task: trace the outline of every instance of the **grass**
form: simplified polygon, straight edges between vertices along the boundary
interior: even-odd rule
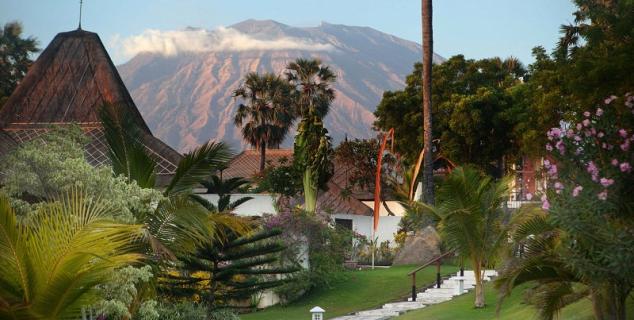
[[[326,309],[326,319],[348,314],[352,312],[378,307],[387,302],[405,299],[411,291],[411,278],[405,275],[416,267],[410,266],[398,266],[396,267],[357,271],[346,271],[346,279],[335,284],[332,288],[317,290],[286,306],[276,306],[252,313],[241,315],[241,320],[271,320],[286,319],[290,320],[299,319],[309,319],[309,310],[316,305]],[[429,267],[417,273],[417,286],[434,283],[436,275],[435,267]],[[454,266],[442,266],[441,274],[447,274],[459,270]]]
[[[496,312],[497,293],[490,282],[485,285],[485,291],[487,307],[483,309],[475,309],[473,306],[474,298],[474,294],[473,290],[468,294],[456,298],[450,301],[436,305],[429,306],[419,310],[410,312],[397,318],[399,320],[412,320],[416,319],[435,320],[464,319],[475,320],[488,320],[492,319],[509,320],[528,320],[537,319],[535,310],[530,306],[523,303],[522,294],[521,289],[514,290],[512,295],[504,301],[498,319],[496,316]],[[591,304],[588,299],[583,299],[563,309],[559,319],[574,320],[589,320],[594,319],[592,313]],[[628,314],[634,314],[634,299],[630,298],[628,301]]]

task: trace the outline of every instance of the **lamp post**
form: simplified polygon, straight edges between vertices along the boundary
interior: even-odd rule
[[[324,316],[325,310],[318,306],[314,306],[310,311],[311,315],[311,320],[323,320],[324,318]]]

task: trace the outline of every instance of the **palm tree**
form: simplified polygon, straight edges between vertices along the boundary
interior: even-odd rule
[[[295,112],[303,118],[299,123],[294,145],[294,164],[303,171],[303,180],[305,203],[305,210],[315,213],[319,189],[324,187],[332,175],[334,170],[332,160],[334,153],[328,132],[323,123],[323,118],[328,113],[330,105],[336,96],[331,86],[337,76],[326,66],[322,65],[320,60],[312,60],[299,59],[288,64],[287,68],[286,77],[293,87],[293,94],[295,102]]]
[[[116,216],[103,201],[88,200],[80,190],[72,190],[66,195],[59,197],[56,202],[40,206],[29,224],[19,223],[7,197],[0,195],[0,319],[48,319],[79,318],[81,307],[94,303],[98,297],[95,286],[108,280],[113,270],[139,261],[143,257],[133,252],[137,249],[133,240],[141,235],[142,226],[116,223],[109,217]]]
[[[434,205],[433,163],[433,154],[432,145],[433,141],[432,134],[432,106],[431,93],[433,45],[432,12],[432,0],[422,0],[422,31],[423,37],[422,41],[423,49],[422,91],[423,97],[423,117],[424,121],[423,125],[424,133],[424,159],[423,174],[425,202]]]
[[[254,147],[260,149],[260,174],[265,169],[266,147],[279,144],[284,140],[294,119],[290,107],[290,88],[286,82],[278,76],[268,73],[261,75],[254,73],[250,73],[246,76],[244,84],[234,91],[233,96],[242,98],[247,104],[240,103],[233,122],[242,129],[243,138]]]
[[[233,156],[227,145],[210,141],[186,154],[178,164],[174,176],[163,191],[163,199],[154,211],[148,214],[135,213],[136,222],[144,224],[144,238],[149,246],[148,250],[160,259],[175,259],[178,252],[186,253],[195,250],[196,245],[204,243],[211,238],[223,237],[219,230],[228,228],[239,233],[245,232],[248,228],[244,221],[226,214],[212,214],[194,198],[192,190],[212,172],[224,166]],[[135,133],[139,131],[133,121],[126,121],[125,108],[105,108],[101,115],[104,128],[104,134],[109,145],[109,153],[115,175],[122,175],[144,187],[152,187],[154,183],[154,169],[156,165],[155,159],[146,154],[145,148]]]
[[[503,214],[502,203],[507,199],[509,190],[509,179],[504,179],[496,183],[488,176],[483,176],[480,171],[470,167],[457,167],[451,172],[438,190],[438,206],[421,205],[433,213],[439,221],[439,231],[450,249],[457,251],[462,260],[470,261],[476,275],[475,296],[475,307],[480,308],[485,306],[483,280],[483,267],[492,266],[506,234],[502,228],[501,221]]]
[[[552,320],[563,307],[590,295],[591,278],[584,279],[566,263],[564,243],[562,239],[564,232],[556,227],[549,221],[548,214],[535,206],[524,206],[515,215],[510,223],[509,234],[511,241],[495,284],[501,294],[498,309],[504,298],[509,296],[514,288],[526,283],[534,284],[532,289],[528,291],[527,300],[537,308],[539,319]]]

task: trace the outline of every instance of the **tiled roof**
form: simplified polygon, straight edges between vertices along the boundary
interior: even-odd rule
[[[136,106],[97,34],[81,30],[75,30],[58,34],[33,64],[24,78],[0,111],[0,129],[18,144],[35,139],[55,125],[78,124],[91,141],[85,147],[87,158],[90,163],[97,166],[108,163],[107,149],[99,114],[102,107],[107,104],[117,108],[124,108],[126,116],[132,117],[141,131],[139,139],[146,147],[148,152],[158,163],[156,172],[161,183],[175,173],[176,165],[183,156],[152,135]],[[7,153],[0,140],[0,154]]]
[[[342,192],[347,183],[347,178],[345,174],[345,168],[335,164],[335,173],[328,184],[328,190],[319,194],[317,206],[322,210],[331,213],[365,215],[372,215],[372,209],[369,208],[353,196],[343,197]],[[231,160],[228,167],[222,173],[224,179],[237,177],[251,178],[259,172],[260,154],[258,150],[245,150]],[[292,161],[293,149],[267,149],[266,154],[266,162],[270,165],[275,166],[285,159],[289,163]]]

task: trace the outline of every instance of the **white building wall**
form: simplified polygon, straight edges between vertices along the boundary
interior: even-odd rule
[[[389,241],[391,245],[395,246],[394,237],[398,230],[400,221],[402,217],[396,216],[380,216],[377,231],[375,235],[379,244],[380,242]],[[371,216],[366,216],[347,214],[332,214],[331,217],[334,224],[335,219],[347,219],[352,220],[352,227],[354,231],[364,236],[369,240],[372,239],[373,217]]]

